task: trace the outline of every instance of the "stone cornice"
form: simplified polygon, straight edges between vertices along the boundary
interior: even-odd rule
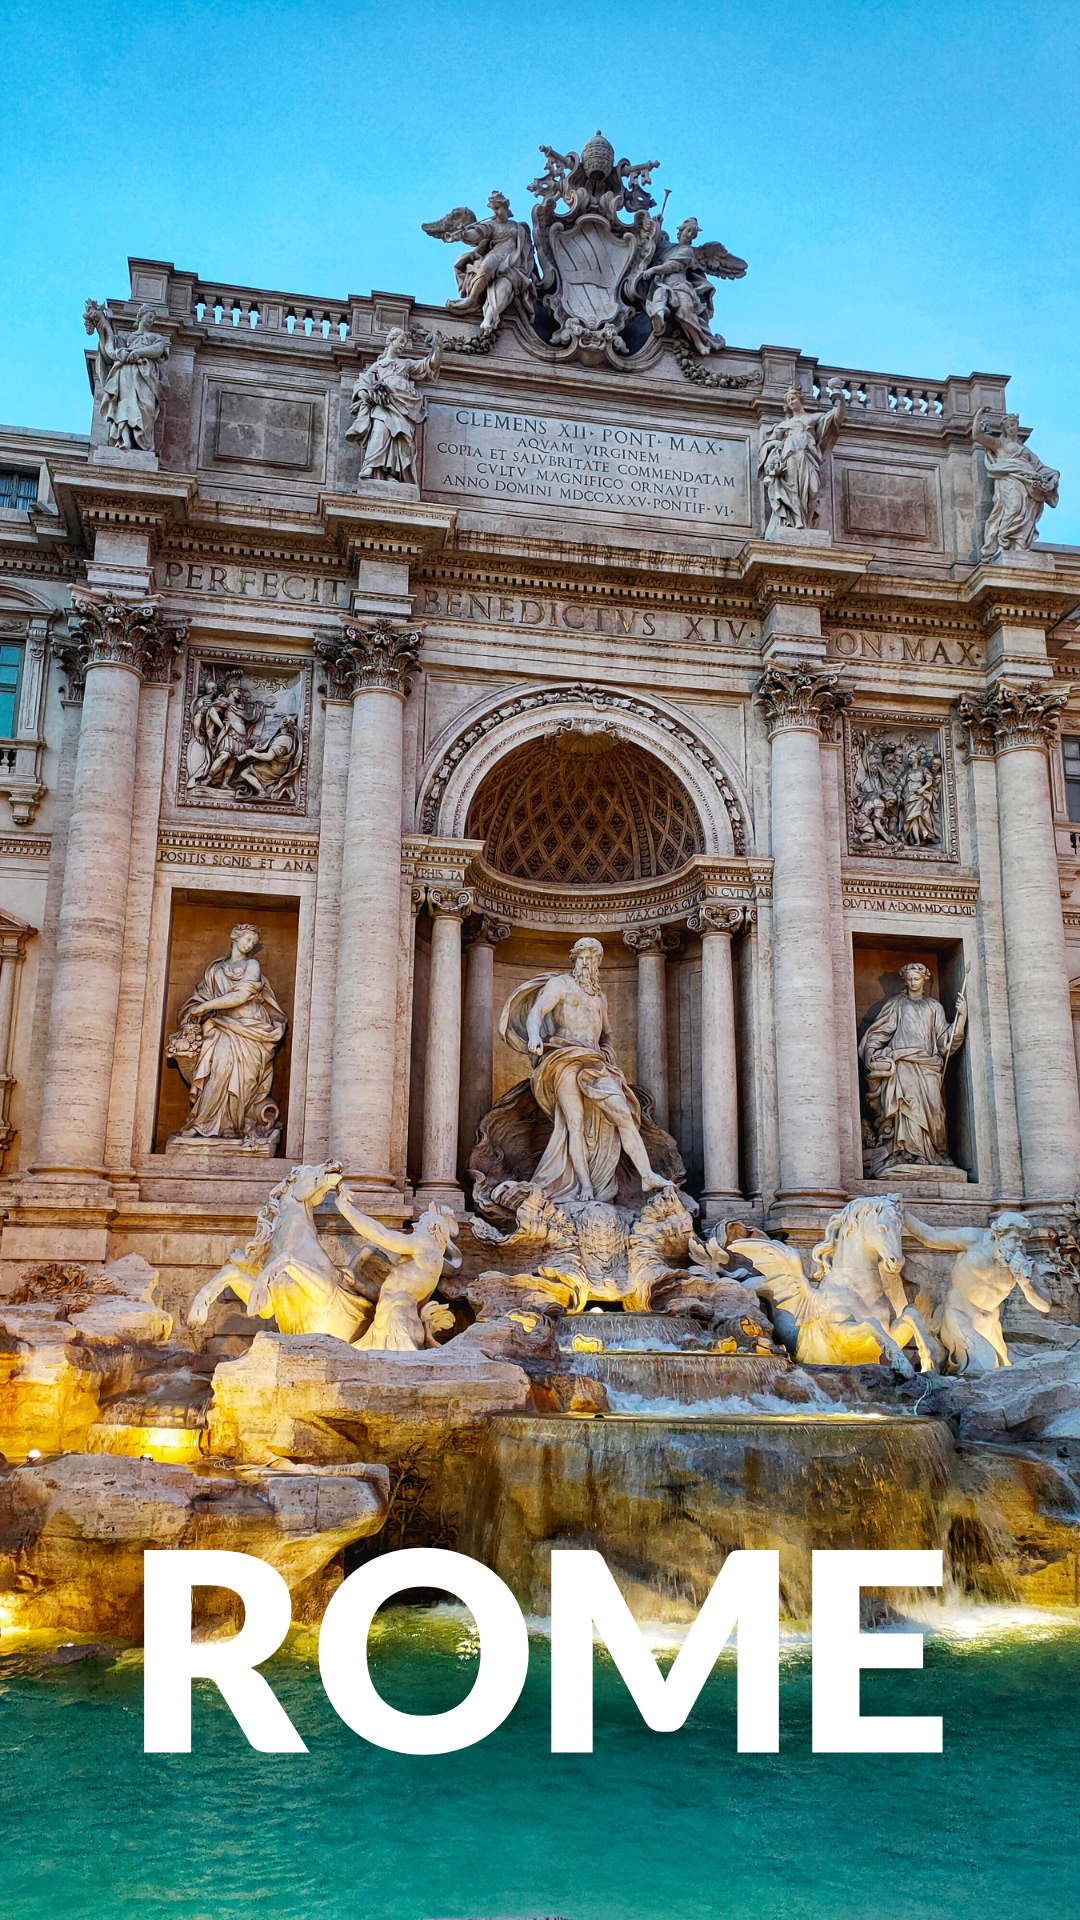
[[[715,907],[725,912],[737,907],[750,922],[756,912],[756,902],[771,898],[772,862],[696,857],[676,874],[622,886],[599,889],[550,886],[521,881],[496,873],[482,858],[482,849],[464,868],[477,910],[515,925],[555,930],[605,928],[614,934],[624,929],[643,930],[656,924],[670,930],[672,922],[685,922],[690,915]],[[437,842],[443,849],[468,847],[468,842]]]
[[[347,623],[339,634],[318,634],[315,638],[315,650],[327,673],[329,698],[349,701],[359,693],[370,691],[389,691],[404,697],[418,668],[418,656],[424,639],[419,630],[396,628],[384,620],[377,620],[369,628]]]
[[[990,753],[999,754],[1020,748],[1046,751],[1057,739],[1060,711],[1069,699],[1070,689],[1049,687],[1041,683],[1000,683],[982,695],[961,695],[956,706],[969,757],[985,757]]]
[[[347,555],[370,552],[391,553],[419,559],[443,547],[452,537],[456,522],[456,509],[410,497],[413,490],[383,481],[352,494],[322,491],[318,497],[318,515],[327,536]]]
[[[822,731],[851,700],[851,691],[837,687],[838,672],[813,673],[800,666],[785,667],[771,661],[766,667],[754,693],[754,702],[763,712],[771,739],[781,731],[796,729]]]

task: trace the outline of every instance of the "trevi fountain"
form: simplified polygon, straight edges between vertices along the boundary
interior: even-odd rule
[[[793,348],[727,346],[713,316],[748,265],[651,191],[657,162],[630,164],[599,132],[565,155],[545,146],[528,221],[499,190],[424,227],[459,252],[445,308],[393,293],[312,302],[133,258],[129,294],[85,306],[93,414],[88,435],[0,429],[0,475],[17,503],[0,513],[0,679],[10,692],[0,856],[0,1669],[10,1677],[139,1656],[144,1549],[222,1546],[263,1557],[286,1579],[301,1649],[349,1572],[398,1547],[450,1546],[497,1571],[543,1638],[552,1547],[600,1549],[643,1631],[678,1640],[733,1548],[777,1548],[790,1644],[807,1628],[814,1548],[940,1548],[945,1589],[867,1601],[882,1621],[1080,1623],[1080,849],[1080,550],[1052,543],[1059,476],[1036,456],[996,374],[917,379],[829,365]],[[224,1589],[199,1590],[196,1632],[230,1631],[236,1607]],[[571,1782],[557,1820],[579,1818]]]

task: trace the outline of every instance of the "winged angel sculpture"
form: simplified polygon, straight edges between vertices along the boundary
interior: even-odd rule
[[[465,243],[469,250],[454,264],[460,297],[446,302],[449,312],[480,318],[479,332],[468,342],[446,341],[457,351],[486,351],[515,299],[540,337],[562,358],[578,357],[590,364],[624,364],[654,337],[667,335],[683,367],[724,348],[724,339],[712,331],[714,293],[709,278],[741,278],[747,265],[717,242],[698,243],[699,225],[693,218],[682,221],[673,242],[648,186],[659,161],[634,164],[616,157],[611,143],[598,131],[579,153],[540,146],[547,168],[527,189],[535,196],[531,236],[525,223],[513,219],[507,197],[495,191],[488,200],[491,218],[479,221],[468,206],[422,228],[434,238]]]

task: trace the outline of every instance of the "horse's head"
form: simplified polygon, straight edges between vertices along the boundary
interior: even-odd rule
[[[293,1169],[282,1186],[296,1202],[316,1208],[340,1182],[343,1174],[342,1163],[332,1160],[316,1165],[302,1165]]]
[[[823,1280],[843,1255],[843,1264],[848,1267],[859,1265],[876,1266],[883,1290],[898,1313],[906,1304],[902,1281],[903,1257],[902,1242],[903,1218],[898,1198],[894,1193],[878,1197],[851,1201],[828,1221],[824,1240],[813,1249],[814,1280]]]

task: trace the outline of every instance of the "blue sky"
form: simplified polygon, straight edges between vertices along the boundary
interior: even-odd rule
[[[747,279],[719,287],[716,323],[734,345],[795,345],[827,362],[915,377],[1004,370],[1038,454],[1063,470],[1062,507],[1043,518],[1043,538],[1080,542],[1080,196],[1078,192],[1080,7],[1074,4],[750,4],[687,0],[579,4],[325,0],[114,0],[106,7],[65,0],[8,0],[0,29],[0,287],[0,421],[86,431],[90,420],[80,317],[84,299],[125,293],[127,254],[166,258],[211,278],[334,298],[379,287],[438,301],[452,293],[452,250],[423,236],[419,224],[501,186],[525,218],[541,140],[564,151],[602,127],[620,154],[662,162],[654,183],[671,189],[670,215],[697,214],[703,231],[749,261]]]

